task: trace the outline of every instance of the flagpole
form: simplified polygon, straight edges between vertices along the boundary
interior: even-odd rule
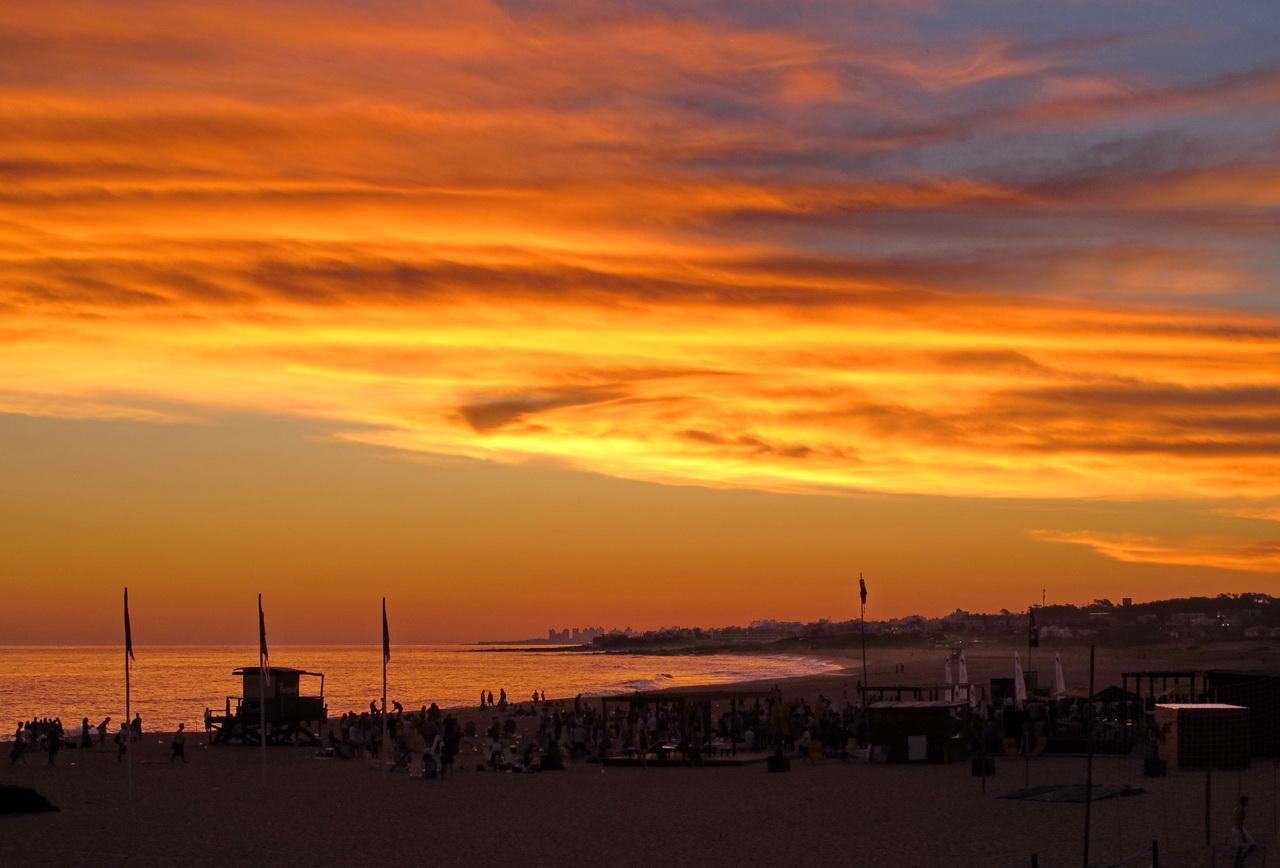
[[[126,585],[124,593],[125,637],[124,662],[126,697],[125,732],[125,741],[127,773],[127,786],[131,810],[133,806],[133,784],[132,765],[133,747],[132,743],[133,733],[131,707],[131,673],[130,660],[132,653],[131,628],[128,605],[128,590]]]
[[[865,604],[866,598],[865,585],[861,571],[859,575],[860,585],[860,625],[861,639],[862,671],[862,678],[864,687],[863,698],[863,705],[867,705],[866,696],[866,691],[869,686],[869,675],[867,667],[865,621]]]
[[[386,608],[386,600],[383,596],[382,602],[383,636],[382,675],[382,760],[389,773],[392,767],[386,761],[391,752],[388,737],[387,700],[387,666],[389,654],[389,636],[387,627]]]
[[[266,718],[265,714],[266,692],[268,677],[268,659],[266,651],[265,623],[262,605],[262,595],[258,594],[258,607],[260,634],[259,706],[260,712],[260,763],[261,783],[265,787],[267,782],[266,773]]]

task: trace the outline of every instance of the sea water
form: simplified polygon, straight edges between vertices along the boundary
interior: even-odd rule
[[[387,671],[388,702],[399,701],[409,711],[434,702],[442,707],[479,705],[480,690],[492,691],[496,699],[503,688],[512,701],[528,701],[535,689],[549,698],[613,694],[670,687],[783,678],[834,670],[840,663],[810,656],[733,654],[683,655],[611,654],[514,646],[420,645],[394,647]],[[59,716],[68,729],[76,728],[86,715],[94,725],[111,715],[114,728],[125,716],[123,649],[106,646],[0,646],[0,737],[10,738],[19,720]],[[203,710],[223,711],[228,697],[240,694],[240,681],[231,670],[259,664],[256,646],[139,646],[131,666],[131,709],[142,716],[146,730],[172,731],[182,721],[191,729],[203,729]],[[324,693],[330,716],[368,709],[370,701],[381,697],[382,652],[378,645],[272,646],[271,664],[324,673]],[[319,689],[319,678],[303,678],[302,695],[315,695]]]

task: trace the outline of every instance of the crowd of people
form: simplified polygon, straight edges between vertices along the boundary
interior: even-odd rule
[[[46,754],[48,765],[55,764],[59,753],[65,749],[87,750],[106,746],[112,720],[109,715],[94,726],[85,716],[78,727],[66,728],[60,718],[37,718],[27,721],[19,721],[13,736],[8,755],[11,764],[27,761],[27,754],[33,752]],[[135,714],[131,721],[121,722],[113,737],[118,762],[124,762],[133,746],[140,741],[143,731],[141,714]],[[185,724],[180,723],[177,731],[170,741],[170,760],[186,762],[185,749]]]
[[[846,760],[870,746],[870,730],[866,708],[845,695],[839,703],[819,694],[814,703],[803,697],[786,699],[778,689],[737,698],[716,713],[709,699],[676,695],[610,697],[603,700],[547,700],[545,691],[533,691],[527,703],[511,702],[505,689],[481,692],[480,709],[495,712],[482,734],[473,720],[463,723],[434,704],[409,713],[397,701],[385,716],[374,700],[366,712],[344,714],[329,724],[324,755],[345,758],[375,758],[428,779],[444,779],[459,761],[467,738],[475,771],[529,772],[563,770],[567,760],[602,764],[608,757],[663,758],[675,754],[696,764],[707,756],[745,751],[791,755],[813,761],[826,757]],[[1127,746],[1137,739],[1158,746],[1160,732],[1140,726],[1146,718],[1141,701],[1034,697],[1027,702],[975,703],[956,709],[956,734],[968,736],[970,749],[978,754],[1041,753],[1053,740],[1087,737],[1092,728],[1094,740],[1117,739]],[[10,763],[25,762],[29,752],[43,752],[52,766],[61,750],[105,747],[113,720],[109,716],[94,726],[85,716],[78,727],[67,728],[58,717],[18,722],[9,753]],[[141,714],[120,724],[114,738],[118,761],[123,761],[143,733]],[[1248,799],[1242,799],[1231,818],[1239,865],[1254,850],[1254,842],[1243,826]],[[185,761],[185,724],[170,739],[170,762]]]

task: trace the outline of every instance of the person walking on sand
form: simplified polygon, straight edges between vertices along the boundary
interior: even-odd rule
[[[110,715],[97,725],[98,741],[98,745],[100,746],[104,744],[111,720]]]
[[[185,756],[185,723],[180,723],[171,743],[170,748],[171,755],[170,760],[170,764],[179,759],[185,764],[187,763]]]
[[[1256,848],[1256,843],[1245,827],[1246,814],[1249,800],[1248,796],[1241,796],[1233,811],[1231,820],[1232,828],[1232,839],[1235,850],[1235,854],[1233,864],[1234,868],[1243,868],[1248,858]]]
[[[79,746],[82,750],[91,748],[93,744],[92,737],[92,728],[87,717],[82,718],[82,725]]]
[[[142,719],[139,713],[134,716],[131,726],[131,733],[132,739],[136,741],[140,740],[142,732]]]
[[[115,739],[117,746],[117,759],[118,763],[123,761],[125,756],[129,749],[130,733],[128,725],[122,721]]]

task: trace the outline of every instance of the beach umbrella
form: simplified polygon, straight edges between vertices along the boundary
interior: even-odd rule
[[[1063,698],[1066,694],[1065,678],[1059,653],[1055,653],[1055,679],[1054,694],[1055,698]]]
[[[958,655],[958,684],[964,685],[965,689],[965,695],[971,707],[975,707],[977,703],[973,686],[970,682],[967,666],[967,661],[964,652],[960,651]]]
[[[944,659],[944,679],[946,684],[954,684],[952,673],[951,660],[949,656]]]
[[[1014,663],[1014,678],[1015,700],[1019,704],[1027,702],[1027,691],[1019,652],[1015,652]]]

